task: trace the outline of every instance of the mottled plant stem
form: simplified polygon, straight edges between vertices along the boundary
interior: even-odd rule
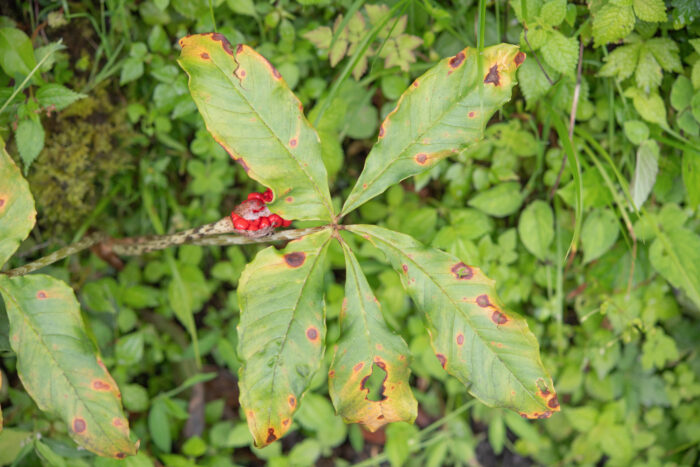
[[[89,248],[98,248],[102,255],[136,256],[174,246],[186,244],[203,245],[237,245],[286,241],[292,240],[321,230],[327,227],[285,230],[269,235],[259,236],[246,231],[242,232],[234,229],[229,216],[215,222],[172,234],[134,237],[118,239],[113,239],[103,233],[92,234],[75,243],[60,249],[44,257],[20,267],[8,271],[3,274],[10,276],[20,276],[30,273],[54,263],[60,260]]]

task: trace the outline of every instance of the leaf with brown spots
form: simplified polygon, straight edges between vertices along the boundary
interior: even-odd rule
[[[4,142],[0,137],[0,268],[9,259],[32,229],[35,223],[36,214],[33,197],[30,192],[28,184],[18,168],[5,150]]]
[[[408,347],[402,338],[388,329],[384,321],[378,304],[356,258],[344,242],[343,245],[346,265],[345,304],[341,318],[341,337],[337,343],[329,377],[329,392],[337,413],[348,423],[361,423],[373,432],[387,423],[398,421],[414,422],[417,412],[417,403],[411,391],[409,380],[410,373],[408,358],[400,359],[401,355],[409,355]],[[384,378],[380,382],[378,397],[372,398],[366,381],[378,370]]]
[[[82,447],[99,455],[118,458],[122,456],[136,454],[138,444],[130,439],[128,421],[122,410],[120,393],[116,384],[98,357],[96,347],[87,334],[73,290],[63,282],[49,276],[37,274],[10,278],[0,275],[0,292],[4,300],[10,324],[10,343],[17,356],[17,370],[24,387],[40,409],[57,415],[65,422],[72,438]]]
[[[458,153],[483,137],[486,124],[494,113],[511,98],[511,92],[515,82],[515,71],[525,57],[515,45],[501,44],[484,49],[483,74],[479,77],[478,54],[476,49],[466,48],[453,57],[445,58],[419,78],[406,90],[399,100],[397,106],[386,118],[380,128],[380,137],[367,157],[364,169],[344,205],[341,214],[346,214],[405,178],[421,173],[433,167],[444,158]],[[495,86],[495,76],[498,82]]]
[[[243,362],[239,372],[240,403],[246,415],[249,428],[258,447],[264,446],[282,437],[290,427],[289,423],[313,375],[319,369],[323,353],[326,328],[323,278],[326,270],[325,257],[331,234],[331,230],[324,230],[291,242],[282,250],[270,247],[259,252],[253,261],[247,265],[240,278],[238,293],[241,315],[238,331],[239,337],[238,352]]]
[[[273,191],[274,199],[268,209],[286,219],[313,220],[331,220],[334,214],[328,187],[327,174],[321,155],[320,140],[315,130],[305,118],[301,104],[273,66],[253,49],[244,45],[232,47],[222,34],[199,34],[184,37],[179,41],[182,48],[179,63],[189,76],[189,89],[209,131],[231,156],[243,165],[248,175]],[[201,56],[207,54],[206,60]]]
[[[538,343],[523,317],[505,308],[497,296],[494,281],[486,277],[478,268],[466,265],[456,257],[436,249],[423,246],[412,237],[375,226],[353,225],[346,229],[371,242],[384,253],[400,276],[403,284],[417,307],[426,313],[433,349],[445,370],[467,385],[468,391],[487,405],[509,408],[534,419],[559,410],[553,383],[540,358]]]

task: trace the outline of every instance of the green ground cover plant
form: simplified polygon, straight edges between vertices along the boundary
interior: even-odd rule
[[[339,464],[444,465],[516,463],[551,465],[692,465],[698,460],[700,259],[700,171],[700,11],[692,1],[635,0],[581,3],[552,0],[434,3],[426,1],[367,2],[111,1],[18,3],[0,8],[0,53],[0,136],[8,142],[0,170],[0,289],[3,298],[0,310],[0,465],[284,465]],[[235,229],[235,222],[251,207],[294,223],[273,233],[257,214]]]

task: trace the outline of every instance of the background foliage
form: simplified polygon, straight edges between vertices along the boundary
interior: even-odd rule
[[[240,272],[259,247],[206,248],[190,246],[128,260],[118,269],[87,253],[43,271],[70,283],[78,293],[86,323],[120,389],[133,432],[141,439],[141,453],[123,462],[132,465],[300,465],[364,461],[437,465],[492,463],[693,465],[700,441],[700,269],[700,39],[699,7],[694,0],[617,0],[576,3],[563,0],[495,1],[486,6],[486,45],[504,41],[520,45],[528,57],[519,70],[514,98],[493,120],[482,143],[393,188],[349,215],[348,222],[377,223],[408,234],[480,267],[498,283],[498,293],[507,306],[523,314],[542,345],[544,364],[553,374],[563,412],[533,423],[506,412],[471,404],[460,382],[444,374],[430,347],[423,320],[378,250],[365,245],[359,258],[387,321],[409,344],[418,417],[415,425],[394,424],[375,435],[341,422],[324,393],[331,351],[303,400],[292,433],[281,442],[257,451],[240,415],[236,385],[238,304],[235,294]],[[28,177],[37,203],[38,225],[9,266],[14,267],[79,238],[94,228],[118,237],[169,232],[218,220],[252,191],[260,190],[207,133],[188,91],[185,74],[177,67],[178,39],[189,33],[219,31],[233,43],[246,43],[271,60],[300,99],[321,136],[322,152],[337,204],[348,195],[383,120],[405,88],[436,61],[476,43],[478,2],[403,1],[383,3],[308,1],[251,2],[246,0],[55,2],[41,0],[0,5],[0,134]],[[64,423],[41,414],[15,378],[17,362],[7,339],[7,314],[0,309],[0,403],[6,428],[0,434],[0,465],[110,465],[117,462],[77,450]],[[327,290],[328,344],[338,340],[338,317],[344,292],[343,251],[334,245],[328,250]],[[192,340],[176,316],[194,311],[203,370],[196,368]],[[567,131],[572,108],[576,118],[573,146],[567,143]],[[388,10],[394,19],[382,24],[375,19]]]

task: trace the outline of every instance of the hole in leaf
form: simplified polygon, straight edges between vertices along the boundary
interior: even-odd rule
[[[367,400],[374,401],[381,401],[385,399],[384,390],[384,383],[387,377],[387,371],[374,363],[372,366],[372,373],[364,378],[362,382],[362,389],[368,390],[366,397]]]

